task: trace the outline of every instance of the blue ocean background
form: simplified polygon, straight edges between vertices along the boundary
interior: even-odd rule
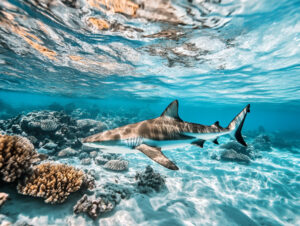
[[[300,225],[300,0],[131,1],[139,8],[133,13],[131,8],[122,10],[113,7],[96,7],[102,4],[100,0],[3,0],[0,2],[0,122],[35,111],[63,111],[77,119],[91,119],[105,122],[108,129],[159,116],[171,101],[179,100],[179,115],[185,121],[210,125],[218,120],[224,128],[249,103],[252,110],[247,117],[243,129],[245,140],[256,151],[248,164],[236,160],[224,161],[220,157],[226,148],[207,142],[202,150],[192,145],[182,149],[175,149],[164,153],[177,164],[180,170],[176,172],[163,168],[143,155],[125,154],[123,158],[129,161],[129,170],[122,173],[107,171],[94,164],[81,166],[78,157],[59,159],[58,161],[87,169],[96,169],[100,176],[99,183],[108,183],[118,178],[121,184],[128,184],[137,171],[142,171],[149,164],[158,172],[166,176],[166,189],[158,193],[138,194],[121,201],[113,212],[94,221],[85,216],[77,216],[71,211],[75,201],[70,201],[57,207],[14,193],[11,186],[2,186],[0,191],[9,192],[12,199],[0,209],[0,225],[5,219],[14,224],[25,222],[31,225]],[[265,150],[258,136],[268,140],[269,150]],[[233,142],[229,136],[219,140],[220,145]],[[107,25],[105,29],[98,26],[103,19]],[[121,8],[129,1],[120,1]]]

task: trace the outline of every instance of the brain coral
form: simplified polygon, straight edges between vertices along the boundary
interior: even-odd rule
[[[40,126],[42,130],[47,132],[54,131],[57,129],[58,125],[54,120],[52,120],[46,119],[48,120],[43,120],[40,122]]]
[[[32,196],[44,198],[46,203],[61,203],[65,201],[71,192],[74,192],[80,189],[81,186],[84,181],[85,177],[84,173],[80,170],[75,169],[74,167],[62,164],[56,164],[47,162],[36,166],[33,170],[32,174],[26,177],[23,184],[19,183],[17,187],[19,193]]]
[[[111,160],[107,162],[104,166],[104,168],[115,171],[121,171],[128,170],[128,161],[122,160]]]
[[[29,140],[23,137],[18,136],[0,135],[0,176],[4,181],[9,182],[13,182],[23,174],[29,170],[33,162],[35,162],[37,158],[37,154],[33,146]]]

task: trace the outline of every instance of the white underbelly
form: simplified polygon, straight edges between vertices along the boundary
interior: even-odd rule
[[[181,148],[187,146],[191,144],[191,142],[196,141],[197,139],[179,140],[162,140],[164,141],[158,140],[154,140],[146,139],[145,138],[144,143],[150,146],[161,147],[162,150],[168,150],[172,149]]]
[[[117,145],[113,146],[109,146],[93,143],[84,143],[85,146],[87,146],[100,149],[103,153],[123,154],[134,153],[138,153],[139,151],[130,147],[126,146],[121,146]]]
[[[219,137],[230,133],[228,132],[224,132],[220,133],[184,133],[184,135],[190,136],[194,137],[198,139],[207,140],[205,141],[209,140],[211,141]]]

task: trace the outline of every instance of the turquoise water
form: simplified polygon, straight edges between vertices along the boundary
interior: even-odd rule
[[[300,4],[299,0],[281,1],[254,0],[168,1],[106,1],[107,5],[99,0],[42,0],[1,0],[0,8],[0,125],[8,125],[10,119],[20,114],[25,115],[34,111],[63,111],[75,119],[91,119],[103,122],[108,129],[159,116],[168,104],[175,99],[179,99],[179,114],[183,120],[209,125],[218,120],[224,128],[247,104],[251,104],[251,111],[244,124],[243,132],[246,141],[252,149],[249,164],[241,163],[236,159],[229,161],[222,160],[223,144],[232,142],[228,136],[219,140],[220,146],[207,142],[202,150],[193,146],[169,151],[164,153],[177,164],[180,170],[175,172],[166,169],[140,154],[128,154],[121,156],[129,162],[129,171],[120,173],[107,171],[93,162],[89,165],[81,165],[78,155],[68,158],[58,158],[53,154],[53,160],[88,169],[95,169],[101,179],[96,182],[103,185],[117,178],[121,184],[130,184],[135,173],[150,165],[158,172],[166,176],[166,190],[146,195],[136,194],[120,202],[112,213],[98,218],[94,221],[83,215],[76,216],[72,211],[75,199],[63,204],[64,211],[33,198],[27,199],[13,191],[12,186],[0,185],[13,198],[0,208],[0,213],[7,216],[10,223],[23,222],[35,225],[88,225],[100,223],[105,225],[300,225],[300,185],[299,180],[300,154]],[[0,127],[1,133],[18,134],[14,131]],[[27,210],[26,205],[34,206],[37,211]],[[257,139],[265,134],[269,141]],[[13,205],[19,205],[21,209],[14,209]],[[36,149],[41,150],[37,143]]]

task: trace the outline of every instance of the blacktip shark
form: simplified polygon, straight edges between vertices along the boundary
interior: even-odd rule
[[[251,111],[249,103],[229,124],[226,128],[221,127],[218,121],[209,126],[183,121],[178,114],[178,101],[174,100],[164,111],[161,116],[153,119],[147,120],[132,124],[127,125],[99,133],[88,137],[83,140],[84,145],[99,148],[104,152],[117,153],[136,153],[141,152],[156,162],[165,167],[172,170],[178,170],[178,167],[163,154],[162,150],[177,148],[191,144],[202,148],[205,141],[211,141],[216,144],[218,144],[218,137],[229,134],[237,140],[242,145],[247,146],[241,134],[241,132],[247,113]]]

